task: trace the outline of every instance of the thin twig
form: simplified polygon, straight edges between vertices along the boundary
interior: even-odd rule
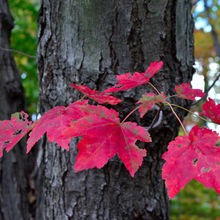
[[[211,86],[209,86],[209,88],[205,90],[205,94],[207,94],[205,96],[207,97],[209,92],[211,89],[213,87],[220,77],[220,72],[213,82]]]
[[[173,113],[179,122],[181,126],[182,127],[185,134],[188,135],[188,133],[186,131],[184,126],[182,122],[174,110],[172,106],[169,102],[166,102],[170,107]]]
[[[148,82],[148,83],[160,96],[160,92],[158,90],[152,83]]]
[[[125,117],[121,123],[122,124],[126,121],[128,117],[141,107],[141,105],[138,106],[134,109]]]
[[[206,89],[205,93],[208,93],[218,80],[220,77],[220,73],[216,78],[208,89]]]
[[[209,123],[212,123],[212,121],[209,121],[197,114],[191,111],[190,110],[183,107],[175,104],[171,104],[171,105],[184,110],[192,114],[193,115],[194,115],[202,120],[203,120]]]
[[[176,93],[175,95],[167,96],[166,99],[173,98],[174,97],[178,97]]]
[[[81,99],[77,100],[80,102],[83,101],[86,97],[86,95],[84,95]]]
[[[12,52],[17,53],[21,55],[25,56],[32,59],[36,59],[36,56],[33,56],[22,52],[17,50],[5,48],[0,47],[0,51],[1,50],[8,52]]]

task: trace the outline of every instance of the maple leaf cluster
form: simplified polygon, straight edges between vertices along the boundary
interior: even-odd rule
[[[2,157],[4,150],[9,151],[29,132],[29,137],[27,143],[27,154],[39,139],[45,134],[47,134],[48,140],[56,143],[66,150],[69,150],[69,145],[72,138],[80,136],[81,138],[77,145],[78,153],[74,167],[76,172],[87,169],[95,168],[102,168],[110,159],[116,155],[120,158],[131,175],[133,177],[147,155],[146,149],[139,148],[136,144],[137,140],[145,142],[150,142],[151,138],[146,128],[140,126],[133,122],[125,121],[134,111],[139,110],[141,119],[153,105],[169,105],[174,113],[172,108],[172,104],[167,101],[167,97],[163,92],[159,92],[149,81],[163,66],[163,62],[154,61],[144,73],[135,72],[134,74],[128,73],[117,76],[117,81],[116,85],[101,92],[89,88],[83,85],[70,84],[76,89],[84,95],[81,101],[77,101],[66,107],[62,106],[58,106],[48,111],[39,119],[33,123],[28,120],[28,115],[23,112],[12,115],[11,120],[0,121],[0,157]],[[193,178],[202,183],[209,188],[213,187],[220,194],[220,180],[217,179],[220,175],[220,149],[214,145],[220,139],[217,133],[206,128],[201,128],[194,126],[188,135],[178,137],[168,145],[168,151],[164,153],[162,157],[165,161],[162,172],[162,175],[167,187],[169,197],[172,198]],[[144,84],[149,84],[155,89],[156,93],[144,93],[137,103],[137,107],[127,115],[123,121],[120,121],[119,112],[101,105],[90,105],[88,100],[83,100],[83,98],[89,98],[100,104],[104,104],[117,105],[123,101],[110,94],[112,93],[133,88]],[[189,83],[184,83],[175,87],[176,95],[180,98],[194,100],[197,96],[202,98],[206,95],[200,90],[191,88]],[[205,116],[214,122],[220,125],[220,104],[216,105],[213,99],[209,99],[203,106],[203,111],[201,115]]]

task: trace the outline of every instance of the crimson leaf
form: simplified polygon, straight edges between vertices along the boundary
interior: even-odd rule
[[[122,75],[118,75],[117,78],[118,82],[117,82],[116,86],[110,88],[102,92],[103,93],[108,93],[120,91],[130,89],[146,83],[149,82],[150,78],[154,76],[155,73],[159,71],[162,67],[164,62],[160,61],[159,64],[156,60],[155,62],[150,64],[149,68],[147,69],[145,73],[141,73],[135,72],[132,76],[131,73],[127,73]]]
[[[193,178],[198,181],[202,183],[207,187],[213,187],[220,194],[220,181],[219,176],[220,172],[220,168],[219,164],[220,160],[220,147],[214,147],[219,138],[218,134],[215,132],[206,128],[199,128],[198,126],[194,126],[191,130],[188,136],[186,135],[177,137],[174,141],[170,142],[168,148],[168,152],[165,152],[162,157],[166,161],[163,167],[162,173],[163,179],[165,179],[169,197],[172,199],[179,191],[182,188]]]
[[[28,153],[37,141],[47,132],[48,139],[51,143],[53,141],[55,142],[62,147],[67,150],[69,150],[69,148],[68,144],[70,143],[70,139],[68,138],[61,138],[60,135],[64,129],[70,125],[73,120],[76,120],[88,114],[83,111],[81,111],[81,107],[87,104],[88,100],[86,100],[81,102],[79,101],[75,102],[68,106],[69,107],[58,106],[50,110],[43,115],[35,124],[28,140],[27,149],[27,153]]]
[[[91,89],[87,87],[82,85],[79,85],[69,84],[73,87],[78,90],[86,96],[96,101],[101,104],[108,103],[112,105],[115,105],[121,102],[122,100],[116,98],[112,96],[104,94],[100,94],[99,92],[95,90],[91,90]]]
[[[206,94],[201,91],[203,90],[197,89],[192,89],[190,85],[190,83],[184,83],[182,84],[178,86],[178,84],[175,88],[176,93],[177,91],[177,96],[181,98],[192,100],[195,100],[195,97],[202,97],[202,99],[205,95]]]
[[[112,109],[108,109],[102,106],[92,106],[93,111],[91,114],[72,123],[70,127],[66,129],[63,133],[63,138],[69,138],[79,136],[83,137],[80,141],[77,146],[79,152],[76,159],[76,163],[74,167],[76,171],[97,167],[100,168],[104,166],[110,158],[117,154],[133,177],[140,165],[142,164],[143,158],[146,154],[146,150],[138,148],[135,143],[138,139],[147,142],[151,141],[150,135],[144,128],[139,126],[135,123],[130,122],[126,122],[121,124],[117,112]],[[96,111],[93,110],[96,108]]]
[[[163,92],[159,95],[155,95],[154,93],[147,93],[141,96],[143,97],[136,103],[139,104],[137,103],[142,103],[140,109],[139,109],[141,117],[142,118],[146,113],[154,104],[162,102],[162,103],[166,102],[166,97]]]
[[[23,112],[13,114],[11,117],[11,120],[8,120],[0,121],[0,147],[1,145],[0,152],[0,157],[4,156],[3,155],[3,151],[4,149],[8,152],[13,148],[15,144],[19,142],[31,129],[32,122],[28,121],[28,116],[25,112],[21,111]]]
[[[209,118],[214,122],[218,124],[220,124],[220,104],[216,105],[215,101],[213,99],[209,98],[206,102],[207,103],[204,103],[202,107],[204,111],[199,114],[204,115]]]

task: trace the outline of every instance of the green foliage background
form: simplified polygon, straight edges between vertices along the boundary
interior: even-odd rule
[[[11,48],[19,51],[23,52],[32,56],[36,56],[37,42],[37,23],[38,11],[41,3],[37,0],[9,0],[9,4],[12,15],[14,19],[14,29],[12,30],[11,41]],[[37,72],[36,59],[26,57],[17,53],[14,53],[15,60],[20,71],[23,84],[25,91],[27,108],[29,113],[33,114],[37,112],[37,107],[39,91],[38,85]]]
[[[193,179],[190,183],[185,186],[171,202],[171,220],[215,220],[220,219],[220,202],[218,194],[216,193],[214,189],[209,189],[205,188],[202,184],[194,180]]]
[[[195,181],[191,181],[171,202],[171,220],[220,220],[220,201],[218,196],[214,190],[205,188],[203,185]],[[31,55],[36,57],[37,39],[37,22],[38,12],[40,4],[38,0],[31,0],[27,1],[23,0],[9,0],[11,12],[13,16],[15,25],[11,37],[11,48]],[[16,53],[14,53],[15,59],[21,74],[23,85],[25,89],[28,111],[33,114],[37,112],[37,105],[39,92],[37,75],[36,60]],[[202,45],[198,44],[196,46],[198,51],[203,50]],[[218,16],[213,16],[213,20],[217,22]],[[201,36],[200,34],[196,41],[198,43]],[[219,23],[215,26],[220,30]],[[216,3],[219,10],[220,5]],[[217,14],[215,8],[213,13]],[[204,13],[200,15],[205,17]],[[200,45],[202,49],[198,48]],[[220,2],[215,0],[214,2]],[[201,52],[197,53],[201,55]]]

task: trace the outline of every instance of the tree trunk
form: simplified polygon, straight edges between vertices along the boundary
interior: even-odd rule
[[[40,109],[42,113],[57,105],[67,105],[80,98],[79,93],[70,87],[68,83],[82,84],[97,90],[103,90],[111,86],[116,82],[115,75],[136,71],[141,72],[145,71],[149,64],[155,60],[163,60],[164,64],[163,70],[156,74],[151,81],[158,89],[168,95],[174,94],[175,85],[190,81],[194,70],[192,66],[194,62],[193,51],[193,23],[191,15],[191,0],[159,0],[155,1],[145,0],[114,0],[110,1],[94,0],[58,0],[54,1],[42,0],[39,18],[38,65],[40,89]],[[164,220],[169,219],[169,202],[165,186],[161,176],[161,170],[163,163],[161,156],[166,149],[168,143],[177,135],[179,123],[172,113],[170,109],[165,107],[158,122],[150,132],[153,140],[151,144],[141,144],[147,149],[148,155],[133,179],[117,156],[109,162],[103,169],[94,169],[75,173],[73,169],[77,152],[75,147],[77,140],[72,141],[70,152],[66,152],[44,138],[40,149],[41,161],[39,165],[38,185],[39,189],[36,219],[64,219],[106,220],[113,219],[122,220],[131,219]],[[144,85],[118,94],[118,97],[124,99],[124,104],[119,104],[116,108],[121,114],[122,118],[133,109],[137,101],[144,92],[154,92],[149,86]],[[128,120],[136,121],[143,126],[149,126],[157,110],[153,110],[140,121],[138,113]],[[186,107],[190,106],[187,101],[173,98],[172,102]],[[185,112],[176,109],[178,116],[183,119]]]
[[[27,180],[25,176],[26,163],[27,161],[25,153],[26,148],[23,140],[12,151],[4,155],[4,157],[0,159],[0,220],[11,220],[18,219],[16,220],[30,219],[28,212]],[[13,25],[13,21],[8,6],[7,0],[0,0],[0,69],[0,120],[10,119],[11,114],[18,111],[24,110],[24,92],[22,87],[19,73],[11,53],[1,48],[10,49],[10,35]]]

